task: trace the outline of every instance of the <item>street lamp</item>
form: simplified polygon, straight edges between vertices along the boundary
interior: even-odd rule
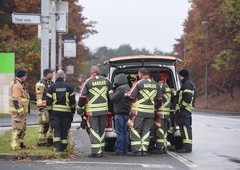
[[[205,55],[206,59],[205,68],[205,107],[207,110],[208,104],[208,60],[207,56],[208,46],[208,26],[206,29],[205,38],[205,42],[206,40],[205,45]],[[201,24],[207,24],[207,21],[202,21]]]

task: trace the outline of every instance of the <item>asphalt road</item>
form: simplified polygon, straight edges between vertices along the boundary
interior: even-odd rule
[[[29,170],[33,168],[44,169],[48,169],[50,168],[62,170],[67,169],[105,169],[105,170],[112,169],[135,169],[139,170],[144,169],[207,169],[215,170],[228,169],[235,170],[240,169],[240,130],[239,126],[240,122],[240,115],[229,115],[212,113],[196,112],[193,115],[193,152],[188,154],[179,154],[169,150],[167,154],[142,156],[138,157],[120,156],[112,156],[110,152],[106,152],[102,158],[88,158],[88,154],[90,153],[90,142],[87,134],[84,129],[77,130],[81,118],[76,114],[71,129],[71,138],[75,146],[76,151],[78,155],[76,158],[59,160],[46,160],[24,161],[13,161],[0,160],[0,169],[20,169]],[[32,113],[27,116],[28,124],[37,124],[37,113]],[[10,118],[0,119],[0,126],[9,126],[11,122]],[[6,130],[6,127],[2,127],[0,131]]]

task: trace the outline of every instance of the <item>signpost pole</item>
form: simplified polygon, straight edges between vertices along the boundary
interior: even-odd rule
[[[59,33],[59,51],[58,55],[59,53],[58,60],[58,69],[62,69],[62,33]],[[62,0],[59,0],[59,2],[62,2]]]
[[[41,27],[41,72],[40,74],[42,79],[43,75],[43,71],[44,69],[49,68],[49,14],[50,0],[41,0],[41,14],[42,18]]]

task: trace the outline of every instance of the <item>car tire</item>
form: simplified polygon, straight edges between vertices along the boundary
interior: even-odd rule
[[[182,137],[175,137],[175,149],[178,150],[182,148],[183,144],[183,142]]]
[[[106,138],[105,141],[105,151],[108,152],[113,152],[114,150],[116,139],[117,138]]]
[[[173,134],[169,133],[167,137],[167,141],[170,142],[171,145],[175,145],[175,139]]]

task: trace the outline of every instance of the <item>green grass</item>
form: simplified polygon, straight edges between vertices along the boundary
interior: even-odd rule
[[[0,153],[16,154],[25,158],[28,154],[33,155],[42,154],[46,155],[46,158],[49,159],[54,159],[67,158],[74,157],[75,155],[73,146],[70,142],[68,145],[68,152],[55,152],[51,150],[53,150],[53,146],[49,147],[38,147],[37,144],[38,131],[38,127],[27,127],[26,132],[26,136],[25,136],[23,141],[26,146],[26,149],[16,150],[18,151],[12,151],[10,145],[11,134],[11,130],[7,131],[4,135],[0,136]]]
[[[5,118],[10,117],[12,116],[8,113],[0,113],[0,118]],[[30,103],[30,111],[37,110],[37,106],[34,104]]]
[[[0,118],[4,118],[11,117],[11,115],[7,113],[0,113]]]

